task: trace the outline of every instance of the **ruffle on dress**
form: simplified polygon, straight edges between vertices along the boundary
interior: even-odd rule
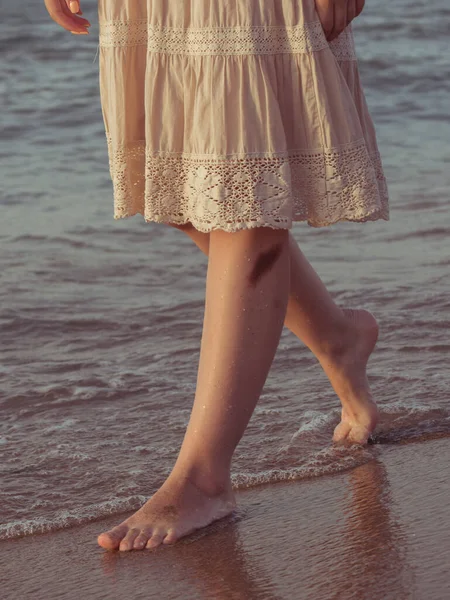
[[[374,128],[360,81],[351,25],[333,42],[327,43],[313,0],[141,0],[99,0],[100,90],[114,193],[114,219],[140,214],[148,221],[182,224],[189,222],[205,233],[218,228],[230,232],[253,227],[291,228],[293,221],[306,221],[313,227],[327,226],[340,221],[371,221],[389,218],[388,193]]]

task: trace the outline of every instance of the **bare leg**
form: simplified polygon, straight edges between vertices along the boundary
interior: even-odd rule
[[[341,423],[336,427],[333,440],[338,441],[346,440],[353,442],[364,444],[374,429],[378,419],[378,413],[376,405],[372,398],[366,374],[367,362],[375,346],[378,335],[378,328],[375,318],[368,311],[341,309],[335,303],[321,280],[303,254],[291,234],[289,238],[290,252],[290,290],[285,325],[310,348],[319,361],[341,401],[342,407]],[[188,224],[184,226],[175,226],[187,234],[206,255],[209,251],[209,234],[201,233]]]
[[[231,461],[235,448],[242,436],[259,398],[279,342],[287,307],[290,276],[288,231],[260,228],[231,234],[214,230],[210,235],[205,311],[196,393],[192,413],[180,453],[172,473],[159,491],[134,515],[112,530],[99,536],[98,542],[103,548],[123,550],[153,548],[163,543],[167,544],[230,513],[235,505],[230,479]]]

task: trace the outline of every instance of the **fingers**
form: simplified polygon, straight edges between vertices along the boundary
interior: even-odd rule
[[[45,0],[46,7],[52,19],[63,28],[77,34],[87,34],[90,23],[88,20],[72,13],[66,0]]]
[[[77,0],[66,0],[67,3],[71,12],[71,13],[75,14],[79,13],[80,9],[79,1]]]
[[[71,13],[80,15],[84,14],[80,7],[79,1],[77,0],[66,0],[68,5],[71,12]]]
[[[347,10],[348,0],[335,0],[334,5],[334,24],[331,33],[327,39],[329,41],[331,41],[340,35],[347,26],[349,22],[347,20]]]
[[[334,0],[315,0],[316,10],[327,40],[331,34],[333,30],[334,22]]]
[[[71,12],[71,13],[80,15],[84,14],[80,7],[79,0],[66,0],[68,5]]]
[[[361,13],[365,5],[365,0],[355,0],[356,11],[356,15],[354,16],[359,16]]]
[[[356,0],[348,0],[347,11],[347,24],[348,24],[357,16],[356,11]]]
[[[348,18],[348,5],[351,4],[350,12],[352,15],[355,10],[355,2],[358,0],[315,0],[316,9],[324,31],[327,40],[331,41],[337,37],[346,28],[350,21]]]
[[[365,4],[365,0],[327,0],[330,5],[329,11],[331,14],[331,3],[333,3],[333,26],[330,32],[325,31],[328,42],[331,41],[340,35],[344,30],[362,11]]]
[[[84,27],[90,27],[90,22],[86,19],[73,16],[74,15],[81,15],[82,13],[80,6],[79,0],[60,0],[65,14],[69,17],[72,17],[76,20],[77,24],[81,25]]]

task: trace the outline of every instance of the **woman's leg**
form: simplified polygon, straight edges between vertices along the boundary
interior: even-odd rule
[[[210,235],[205,310],[196,393],[191,417],[177,462],[171,474],[160,490],[136,513],[117,527],[99,537],[99,544],[106,548],[123,550],[153,548],[163,543],[172,543],[186,534],[230,513],[235,505],[230,479],[230,470],[233,453],[246,428],[260,395],[279,342],[288,302],[290,268],[288,231],[259,228],[231,234],[221,231],[213,231]]]
[[[289,238],[290,258],[290,290],[285,325],[315,354],[342,403],[342,420],[335,430],[334,441],[346,440],[364,444],[377,424],[378,412],[371,395],[366,373],[367,362],[377,341],[378,327],[374,317],[365,310],[354,310],[342,309],[337,306],[321,280],[299,248],[291,234]],[[206,255],[209,251],[209,234],[199,232],[192,225],[174,226],[185,232]]]

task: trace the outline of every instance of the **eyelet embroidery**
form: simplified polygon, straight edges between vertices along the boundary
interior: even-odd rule
[[[326,40],[320,20],[295,26],[264,26],[200,28],[182,28],[155,26],[145,21],[138,20],[134,21],[100,21],[100,48],[144,46],[152,53],[213,56],[218,55],[242,55],[296,53],[309,53],[323,50],[329,47],[338,60],[356,60],[353,36],[350,26],[337,38],[330,43]]]
[[[141,213],[147,221],[169,222],[179,224],[190,222],[199,230],[205,232],[217,229],[233,232],[245,228],[264,226],[276,228],[289,228],[293,221],[306,221],[314,227],[327,226],[342,220],[363,222],[380,219],[389,220],[388,193],[378,150],[369,154],[364,140],[336,148],[316,151],[224,156],[207,156],[182,153],[147,152],[143,141],[121,146],[115,145],[107,134],[111,173],[114,189],[114,218],[119,219]]]

